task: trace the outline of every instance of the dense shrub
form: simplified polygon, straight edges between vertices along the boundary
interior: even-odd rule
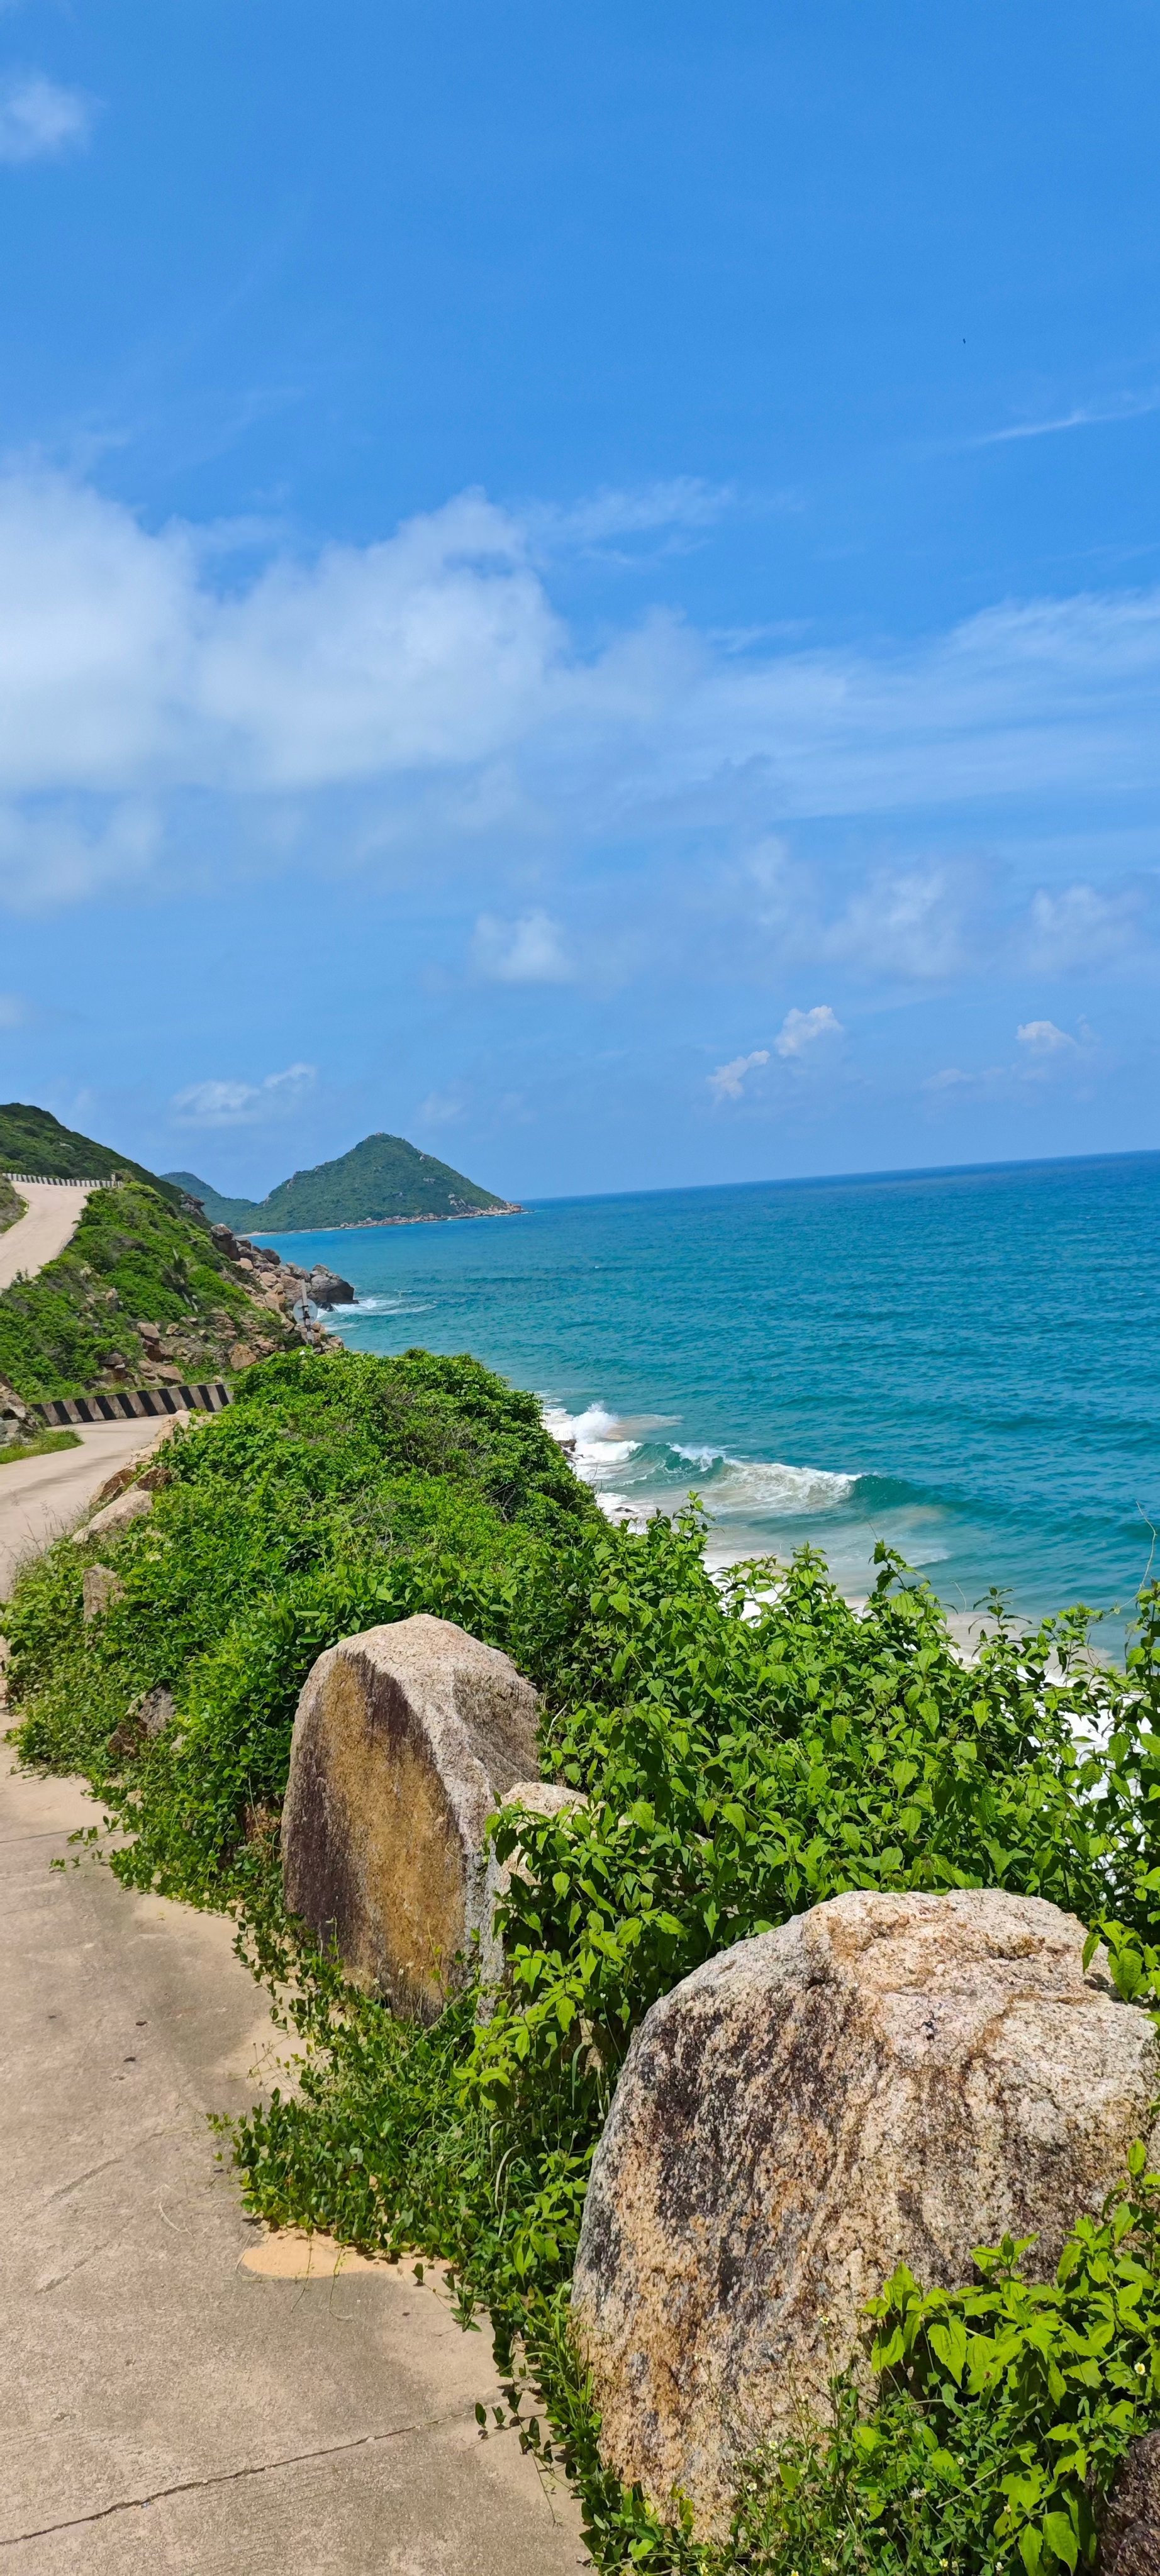
[[[250,2208],[383,2249],[417,2246],[448,2259],[464,2302],[490,2308],[502,2365],[542,2390],[546,2414],[519,2437],[558,2444],[581,2483],[594,2552],[605,2566],[709,2567],[711,2559],[602,2472],[591,2409],[566,2341],[567,2288],[591,2154],[630,2033],[652,2000],[714,1951],[845,1888],[996,1885],[1049,1898],[1108,1930],[1120,1990],[1151,1998],[1158,1964],[1150,1943],[1160,1870],[1160,1591],[1150,1589],[1123,1669],[1093,1661],[1082,1611],[1020,1636],[1000,1616],[971,1668],[956,1657],[939,1603],[886,1550],[866,1615],[854,1615],[809,1550],[788,1569],[743,1568],[724,1589],[706,1574],[697,1515],[634,1535],[608,1527],[541,1428],[537,1406],[469,1361],[411,1352],[401,1360],[285,1358],[248,1374],[232,1412],[181,1438],[153,1516],[101,1549],[124,1578],[125,1597],[87,1633],[80,1624],[81,1552],[62,1547],[24,1578],[10,1616],[25,1757],[86,1770],[133,1838],[113,1864],[131,1882],[242,1909],[251,1956],[272,1977],[297,1976],[292,2014],[309,2046],[299,2092],[255,2111],[233,2138]],[[529,1875],[513,1880],[505,1927],[511,1985],[488,2022],[476,2023],[470,1990],[424,2031],[354,1994],[281,1921],[271,1847],[297,1690],[317,1651],[351,1629],[422,1609],[438,1611],[509,1651],[544,1692],[546,1765],[588,1792],[588,1808],[521,1828]],[[1029,2576],[1055,2563],[1091,2548],[1074,2481],[1060,2504],[1054,2431],[1031,2403],[1000,2401],[994,2376],[936,2379],[941,2337],[986,2332],[971,2297],[1001,2298],[1007,2395],[1044,2339],[1045,2293],[1021,2289],[1011,2248],[956,2309],[895,2282],[880,2322],[884,2384],[876,2417],[839,2388],[833,2440],[754,2463],[724,2565],[783,2571],[943,2561],[910,2489],[960,2485],[951,2566],[990,2570],[1017,2541]],[[1120,2386],[1136,2324],[1120,2299],[1108,2336],[1086,2356],[1101,2414],[1089,2447],[1097,2486],[1135,2426],[1159,2412],[1154,2373]],[[1154,2314],[1152,2186],[1137,2176],[1107,2239],[1077,2240],[1066,2332],[1106,2263],[1135,2266],[1148,2319]],[[161,1680],[174,1689],[179,1721],[128,1765],[109,1743],[136,1697]],[[915,2458],[949,2458],[919,2478]]]

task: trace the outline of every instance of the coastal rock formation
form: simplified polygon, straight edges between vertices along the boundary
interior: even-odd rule
[[[1130,2446],[1105,2510],[1099,2545],[1099,2576],[1160,2576],[1160,2432],[1152,2432]]]
[[[1116,1998],[1097,1957],[1084,1975],[1082,1926],[1047,1903],[990,1890],[933,1895],[849,1893],[713,1959],[653,2006],[633,2040],[591,2174],[573,2290],[575,2339],[592,2371],[606,2463],[665,2510],[677,2489],[691,2497],[702,2532],[725,2517],[740,2455],[758,2438],[827,2412],[827,2381],[858,2349],[860,2310],[901,2260],[925,2283],[948,2286],[971,2279],[973,2245],[1036,2234],[1035,2268],[1049,2278],[1075,2216],[1099,2205],[1147,2118],[1156,2086],[1157,2036],[1146,2014]]]
[[[282,1828],[283,1881],[287,1907],[336,1950],[354,1983],[388,1997],[396,2008],[434,2019],[448,1992],[462,1977],[469,1944],[488,1929],[485,1824],[517,1779],[526,1782],[536,1769],[537,1695],[506,1656],[442,1619],[421,1615],[360,1633],[324,1653],[313,1667],[298,1702]]]
[[[356,1299],[353,1285],[324,1265],[317,1264],[310,1273],[307,1289],[310,1302],[320,1309],[327,1309],[337,1305],[350,1304]]]

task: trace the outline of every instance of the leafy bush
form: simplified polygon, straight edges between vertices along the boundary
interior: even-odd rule
[[[602,2470],[591,2406],[567,2339],[568,2286],[591,2156],[631,2032],[653,1999],[717,1950],[844,1889],[992,1885],[1046,1897],[1107,1930],[1120,1992],[1150,2001],[1160,1978],[1151,1932],[1160,1872],[1160,1587],[1142,1595],[1139,1627],[1122,1670],[1094,1661],[1080,1610],[1019,1636],[1000,1614],[969,1669],[956,1657],[940,1605],[885,1549],[866,1615],[855,1616],[809,1550],[788,1571],[750,1566],[722,1588],[707,1575],[697,1514],[635,1534],[608,1527],[543,1431],[536,1406],[467,1359],[285,1358],[248,1373],[231,1412],[179,1438],[154,1514],[100,1549],[124,1580],[124,1597],[87,1632],[80,1621],[81,1551],[58,1548],[23,1579],[9,1618],[25,1758],[85,1768],[132,1839],[112,1864],[130,1882],[242,1909],[249,1955],[274,1980],[296,1979],[291,2014],[308,2047],[299,2091],[255,2111],[232,2138],[249,2207],[391,2252],[410,2244],[449,2261],[464,2305],[489,2308],[521,2438],[558,2447],[581,2484],[592,2551],[604,2567],[815,2569],[933,2552],[937,2517],[910,2511],[943,2484],[958,2495],[954,2566],[989,2571],[1018,2540],[1029,2576],[1069,2560],[1060,2513],[1084,2556],[1092,2539],[1075,2482],[1102,2478],[1127,2427],[1160,2413],[1150,2362],[1134,2399],[1116,2377],[1135,2333],[1127,2284],[1140,2277],[1137,2319],[1155,2311],[1153,2186],[1134,2176],[1130,2218],[1083,2238],[1059,2297],[1021,2279],[1018,2249],[1000,2249],[978,2289],[925,2301],[912,2283],[889,2284],[879,2322],[883,2384],[876,2412],[839,2387],[833,2440],[754,2464],[725,2558],[698,2547]],[[587,1792],[586,1808],[519,1826],[528,1874],[512,1880],[504,1927],[511,1981],[485,2022],[468,1990],[426,2031],[358,1995],[281,1920],[272,1846],[297,1691],[317,1652],[346,1632],[418,1610],[438,1611],[508,1651],[544,1692],[544,1767]],[[1097,2330],[1109,2263],[1121,2301],[1101,2360],[1098,2405],[1048,2395],[1074,2447],[1053,2446],[1028,2356]],[[130,1763],[110,1742],[140,1694],[160,1681],[174,1689],[179,1720]],[[1008,2354],[999,2379],[971,2375],[986,2337]],[[968,2334],[966,2373],[957,2380],[939,2338]],[[519,2411],[526,2387],[539,2387],[548,2430]],[[496,1849],[510,1854],[516,1825],[501,1812]]]
[[[1160,2175],[1146,2173],[1143,2143],[1131,2152],[1129,2174],[1100,2219],[1082,2215],[1066,2243],[1053,2282],[1028,2281],[1024,2273],[1032,2239],[975,2250],[978,2287],[923,2293],[902,2266],[870,2307],[878,2329],[869,2358],[879,2376],[877,2405],[868,2417],[849,2378],[835,2385],[835,2426],[828,2441],[796,2441],[750,2463],[725,2564],[761,2576],[825,2576],[834,2569],[991,2571],[1012,2563],[1013,2546],[1028,2576],[1054,2564],[1072,2571],[1095,2555],[1101,2508],[1129,2443],[1160,2416]]]

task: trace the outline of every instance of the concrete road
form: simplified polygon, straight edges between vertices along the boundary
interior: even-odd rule
[[[91,1859],[73,1867],[65,1834],[97,1813],[75,1785],[0,1774],[0,1991],[6,2080],[0,2091],[0,2162],[6,2217],[0,2237],[0,2308],[7,2345],[0,2416],[0,2576],[287,2576],[570,2576],[584,2561],[571,2500],[547,2491],[509,2434],[479,2441],[473,2406],[498,2394],[487,2332],[463,2336],[438,2292],[383,2264],[295,2279],[275,2275],[303,2264],[243,2217],[232,2177],[218,2170],[204,2112],[245,2107],[287,2041],[267,2023],[259,1990],[232,1954],[229,1924],[159,1899],[128,1894]]]
[[[85,1184],[52,1184],[27,1181],[16,1184],[19,1197],[25,1201],[25,1213],[0,1235],[0,1291],[10,1286],[19,1274],[31,1277],[64,1250],[75,1230],[91,1189]]]
[[[129,1419],[112,1423],[77,1427],[80,1447],[0,1465],[0,1603],[9,1596],[19,1567],[76,1522],[112,1471],[148,1446],[157,1429],[152,1421]]]

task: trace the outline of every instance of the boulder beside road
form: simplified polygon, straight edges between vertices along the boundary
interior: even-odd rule
[[[352,1982],[425,2019],[433,2019],[464,1971],[474,1935],[484,1941],[490,1926],[485,1825],[514,1782],[534,1781],[537,1771],[537,1694],[506,1656],[446,1621],[424,1614],[354,1635],[321,1655],[307,1678],[296,1715],[282,1828],[283,1881],[287,1907],[336,1950]]]
[[[1157,2079],[1157,2036],[1146,2014],[1116,1997],[1097,1958],[1083,1971],[1084,1927],[1049,1904],[990,1890],[933,1895],[852,1892],[717,1956],[653,2006],[633,2040],[591,2174],[572,2295],[575,2340],[592,2373],[606,2463],[666,2512],[678,2490],[690,2497],[702,2533],[724,2525],[741,2457],[759,2440],[828,2415],[828,2381],[858,2353],[864,2305],[903,2260],[923,2283],[948,2287],[971,2280],[973,2246],[1034,2233],[1036,2272],[1050,2278],[1065,2236],[1081,2211],[1098,2208],[1148,2121]]]

